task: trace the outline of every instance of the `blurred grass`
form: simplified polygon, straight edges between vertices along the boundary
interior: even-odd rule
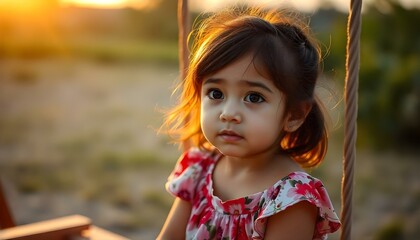
[[[166,64],[174,65],[178,63],[178,47],[177,42],[157,40],[113,39],[66,39],[68,40],[61,39],[60,41],[48,39],[47,38],[34,40],[6,38],[0,41],[0,59],[12,58],[33,59],[47,58],[60,56],[63,57],[80,57],[104,63],[133,62],[142,62]],[[33,73],[23,70],[18,73],[17,79],[33,79]]]
[[[1,171],[2,175],[9,177],[14,181],[19,190],[25,193],[30,193],[44,191],[56,192],[81,189],[86,182],[85,176],[95,176],[95,184],[104,185],[104,187],[100,187],[96,186],[97,189],[108,189],[119,188],[118,177],[128,171],[142,171],[156,169],[169,171],[173,167],[173,163],[168,160],[161,157],[156,153],[149,151],[137,151],[132,153],[102,152],[96,158],[92,159],[78,155],[78,159],[74,158],[64,162],[54,161],[37,160],[28,156],[28,161],[20,161],[7,163],[3,162],[0,165],[2,169]]]
[[[105,63],[110,62],[129,61],[127,62],[136,61],[154,63],[177,64],[178,60],[178,47],[176,42],[169,42],[145,40],[135,41],[92,41],[87,40],[75,42],[70,48],[74,54],[77,54],[83,57],[91,58],[94,60]]]
[[[128,169],[132,169],[141,168],[141,169],[148,168],[169,168],[174,164],[161,158],[154,152],[145,150],[147,151],[136,151],[125,153],[119,153],[115,151],[108,151],[100,153],[98,157],[91,161],[91,168],[95,171],[120,171]]]
[[[39,73],[35,70],[37,69],[32,68],[29,66],[19,66],[13,70],[13,74],[12,78],[17,82],[21,84],[34,84],[39,78]]]

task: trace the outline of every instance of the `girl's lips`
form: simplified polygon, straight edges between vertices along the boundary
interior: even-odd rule
[[[231,130],[224,130],[220,132],[219,132],[218,136],[222,138],[224,141],[231,142],[239,141],[239,140],[243,139],[243,137],[237,133]]]

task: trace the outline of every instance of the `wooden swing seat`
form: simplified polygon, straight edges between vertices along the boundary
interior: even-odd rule
[[[15,224],[4,193],[1,182],[0,183],[0,239],[3,240],[80,240],[127,240],[129,239],[93,225],[90,219],[84,216],[78,215],[73,215],[24,225],[16,226]]]

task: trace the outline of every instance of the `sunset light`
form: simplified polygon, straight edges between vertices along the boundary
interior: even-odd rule
[[[61,2],[64,4],[74,5],[84,7],[103,8],[121,8],[126,6],[127,4],[127,0],[62,0]]]
[[[11,14],[21,14],[25,15],[28,14],[35,15],[39,13],[41,13],[54,6],[53,2],[51,1],[47,1],[35,0],[31,1],[15,0],[0,0],[0,13],[8,15]]]
[[[129,7],[131,8],[142,9],[150,7],[153,7],[159,2],[155,0],[60,0],[61,4],[64,6],[72,6],[83,7],[94,8],[111,9],[115,9]]]

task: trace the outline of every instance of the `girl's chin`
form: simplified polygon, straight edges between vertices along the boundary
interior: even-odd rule
[[[241,157],[245,156],[247,152],[246,149],[240,148],[242,147],[234,146],[216,146],[216,147],[220,153],[221,152],[224,156],[235,157]]]

